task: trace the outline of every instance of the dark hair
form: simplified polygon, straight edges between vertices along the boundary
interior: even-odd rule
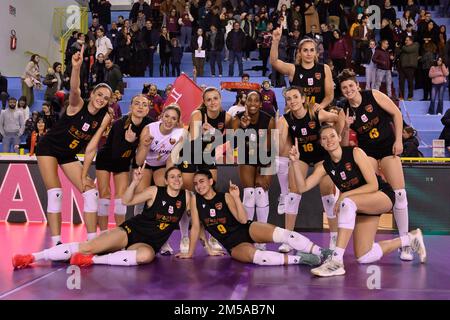
[[[220,93],[219,89],[218,89],[214,87],[208,87],[203,91],[202,96],[203,103],[202,101],[202,103],[198,108],[197,110],[202,110],[206,111],[207,108],[204,102],[205,97],[207,93],[214,91],[218,92],[220,97],[221,97],[221,93]]]
[[[241,77],[241,79],[245,77],[250,78],[250,75],[247,73],[243,73]]]
[[[417,135],[416,134],[416,130],[413,128],[409,126],[407,126],[403,128],[404,131],[409,134],[413,136]]]
[[[234,105],[237,105],[240,101],[244,95],[247,96],[247,93],[242,91],[238,93],[236,97],[236,99],[234,103]]]
[[[304,95],[304,91],[301,87],[295,86],[290,86],[292,87],[288,87],[284,92],[284,94],[285,94],[290,91],[297,90],[302,96]]]
[[[8,101],[17,101],[17,99],[15,97],[11,96],[8,98]]]
[[[209,179],[213,179],[212,172],[211,174],[210,170],[206,169],[201,169],[199,170],[194,173],[194,177],[198,175],[204,175]]]
[[[37,54],[33,54],[30,59],[30,61],[34,62],[35,63],[36,63],[35,59],[37,58],[35,57],[41,57]]]
[[[42,121],[44,124],[44,133],[47,129],[47,123],[44,117],[40,116],[39,116],[34,123],[35,127],[35,132],[38,133],[39,131],[37,127],[38,122]]]
[[[321,136],[322,132],[327,129],[332,129],[337,133],[338,133],[335,127],[331,125],[326,124],[326,125],[321,126],[320,130],[319,131],[319,136]]]
[[[356,84],[357,82],[356,75],[352,69],[345,69],[338,75],[337,79],[340,86],[341,84],[341,83],[348,80],[353,80]]]
[[[43,105],[50,107],[51,107],[51,103],[47,101],[44,101],[41,106],[45,106]]]
[[[53,68],[55,71],[56,73],[56,69],[58,66],[62,66],[63,65],[59,62],[56,62],[53,64]]]
[[[175,104],[171,104],[169,105],[162,110],[161,114],[165,113],[166,111],[173,110],[177,113],[178,117],[178,120],[182,119],[181,118],[181,112],[180,108],[176,105]]]
[[[177,170],[181,172],[181,171],[177,166],[173,166],[169,168],[165,171],[164,176],[164,177],[167,181],[169,173],[174,170]]]
[[[25,108],[27,105],[27,97],[25,96],[21,96],[18,100],[18,107],[20,107],[19,103],[22,101],[26,102],[25,103]]]

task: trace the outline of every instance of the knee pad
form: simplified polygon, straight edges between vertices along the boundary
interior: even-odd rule
[[[340,207],[338,219],[338,227],[341,228],[353,230],[355,225],[356,213],[356,208],[357,210],[356,204],[351,200],[352,199],[346,198],[341,202]]]
[[[287,175],[288,173],[289,162],[289,158],[285,157],[278,156],[276,157],[277,173],[283,175]]]
[[[48,203],[47,204],[47,212],[50,213],[61,213],[63,192],[61,188],[55,188],[47,190]]]
[[[285,199],[285,208],[286,214],[297,215],[298,213],[300,203],[302,196],[301,194],[293,193],[292,192],[288,194]]]
[[[284,254],[279,253],[277,252],[256,250],[253,259],[253,263],[257,264],[258,265],[284,265]]]
[[[334,208],[337,198],[335,195],[329,194],[331,195],[322,196],[322,201],[324,210],[327,216],[327,217],[331,219],[336,218],[336,216],[334,212]]]
[[[261,187],[257,187],[256,189],[255,187],[255,201],[256,207],[262,208],[270,206],[269,205],[269,200],[268,191],[266,191],[262,188]]]
[[[127,206],[122,203],[122,199],[115,199],[114,205],[115,203],[115,209],[114,211],[116,215],[122,215],[122,216],[126,215],[127,210]]]
[[[83,193],[84,205],[84,212],[97,212],[98,210],[98,193],[97,189],[92,189]]]
[[[255,207],[256,201],[255,188],[244,188],[244,190],[243,203],[244,207],[252,208]]]
[[[356,260],[361,264],[366,264],[374,262],[380,260],[383,255],[383,253],[382,249],[378,243],[374,243],[371,249],[365,254]]]
[[[394,208],[397,209],[403,209],[407,208],[408,204],[407,198],[407,194],[405,189],[396,189],[395,191],[394,189],[395,195],[395,201]]]
[[[98,216],[107,216],[109,215],[109,211],[110,199],[102,198],[98,200]]]

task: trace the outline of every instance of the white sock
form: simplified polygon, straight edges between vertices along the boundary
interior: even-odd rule
[[[330,232],[330,238],[329,249],[334,250],[336,248],[336,244],[338,233],[339,232]]]
[[[294,255],[288,255],[288,262],[289,266],[291,264],[300,264],[301,259],[300,256]]]
[[[289,242],[289,238],[291,231],[279,227],[275,227],[275,229],[272,236],[274,244],[275,243],[283,243],[287,244]]]
[[[393,191],[395,192],[396,200],[393,209],[394,216],[399,233],[400,236],[408,234],[409,225],[408,206],[406,195],[406,191],[403,189],[397,189]]]
[[[79,252],[79,243],[75,242],[73,243],[62,244],[42,251],[41,252],[33,253],[33,255],[36,261],[42,260],[61,261],[69,260],[73,253]]]
[[[343,258],[345,251],[345,249],[337,247],[336,247],[333,253],[332,259],[339,262],[343,263]]]
[[[262,188],[256,188],[255,191],[257,193],[256,198],[262,197],[264,199],[265,203],[256,204],[256,212],[257,220],[258,222],[267,223],[269,214],[269,209],[270,209],[268,201],[267,203],[268,197],[268,191],[266,191]],[[262,196],[258,195],[258,193],[262,193]]]
[[[52,236],[51,238],[53,247],[54,246],[55,246],[59,243],[57,242],[61,242],[61,235],[56,235],[58,236]]]
[[[123,251],[118,251],[113,253],[102,255],[97,255],[93,257],[94,264],[102,264],[122,266],[132,266],[137,265],[137,250],[125,250]]]
[[[287,157],[278,157],[278,161],[279,165],[277,175],[280,187],[282,197],[288,194],[288,184],[289,186],[288,178],[288,174],[289,158]]]
[[[87,241],[91,240],[97,237],[97,233],[95,232],[93,233],[87,233]]]
[[[181,235],[182,238],[187,237],[188,237],[189,232],[189,228],[190,218],[187,213],[184,213],[182,217],[179,222],[180,231]]]
[[[315,255],[320,256],[322,251],[322,248],[311,242],[312,244],[311,253]]]
[[[402,247],[406,247],[410,246],[410,238],[408,234],[400,236],[401,243]]]

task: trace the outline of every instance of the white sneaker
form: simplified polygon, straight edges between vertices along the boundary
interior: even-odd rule
[[[267,250],[266,249],[266,244],[264,243],[255,243],[254,245],[256,249],[263,251]]]
[[[413,255],[413,251],[412,251],[411,247],[404,247],[399,249],[400,255],[400,259],[404,261],[412,261],[414,257]]]
[[[210,239],[208,241],[211,248],[215,251],[222,251],[223,249],[219,242],[214,237],[210,237]]]
[[[278,249],[279,252],[282,253],[288,253],[292,250],[294,249],[289,245],[284,243],[284,244],[281,245]]]
[[[322,265],[316,268],[312,269],[311,268],[311,273],[317,276],[322,277],[327,277],[343,275],[346,273],[344,268],[344,264],[337,261],[331,259],[331,255]]]
[[[413,251],[418,253],[419,257],[421,263],[425,263],[427,258],[426,250],[422,233],[420,229],[417,229],[413,231],[409,233],[409,234],[411,241],[411,248]]]
[[[160,254],[163,255],[171,255],[175,252],[174,251],[168,242],[167,242],[161,247],[160,252]]]
[[[189,251],[189,246],[190,242],[188,237],[183,237],[180,242],[179,249],[180,249],[180,253],[185,253],[186,255]]]
[[[280,194],[279,199],[278,207],[277,211],[278,209],[278,214],[283,215],[281,214],[285,214],[285,196]]]

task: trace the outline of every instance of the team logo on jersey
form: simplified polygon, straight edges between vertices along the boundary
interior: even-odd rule
[[[173,145],[176,143],[176,139],[172,138],[169,140],[169,142],[172,146]]]
[[[205,208],[206,206],[206,204],[202,204],[202,207]]]
[[[165,206],[166,202],[167,201],[162,201],[162,205]]]
[[[335,174],[335,170],[331,170],[331,172],[334,176]]]
[[[307,81],[308,85],[311,86],[314,84],[314,79],[312,78],[308,78]]]
[[[176,208],[179,209],[180,209],[182,204],[181,200],[178,200],[176,203]]]
[[[90,126],[90,124],[86,123],[85,122],[82,128],[82,131],[87,132],[89,130]]]
[[[221,130],[224,128],[224,123],[222,122],[220,122],[217,126],[218,129]]]
[[[174,209],[173,206],[169,206],[168,211],[169,214],[173,214],[174,213]]]
[[[343,180],[346,180],[347,178],[345,172],[340,172],[340,175]]]
[[[303,136],[304,134],[306,137],[307,133],[307,129],[305,128],[301,128],[301,132]]]
[[[350,162],[346,162],[348,163],[345,163],[345,167],[347,171],[351,171],[352,169],[352,164]]]
[[[368,118],[364,113],[361,117],[361,119],[364,123],[368,122]]]
[[[94,129],[98,126],[98,122],[97,121],[93,121],[92,124],[92,128]]]
[[[315,77],[317,80],[321,80],[321,73],[315,73]]]
[[[299,77],[301,80],[303,78],[303,74],[300,74]]]
[[[218,210],[222,210],[223,204],[220,202],[215,204],[215,208]]]
[[[370,104],[366,106],[365,109],[366,111],[370,113],[373,112],[373,106]]]
[[[296,126],[291,126],[292,130],[295,131],[296,130]]]
[[[316,128],[316,124],[315,121],[310,121],[308,124],[311,129],[315,129]]]
[[[216,215],[216,210],[214,209],[210,209],[210,215],[211,217],[215,217]]]

